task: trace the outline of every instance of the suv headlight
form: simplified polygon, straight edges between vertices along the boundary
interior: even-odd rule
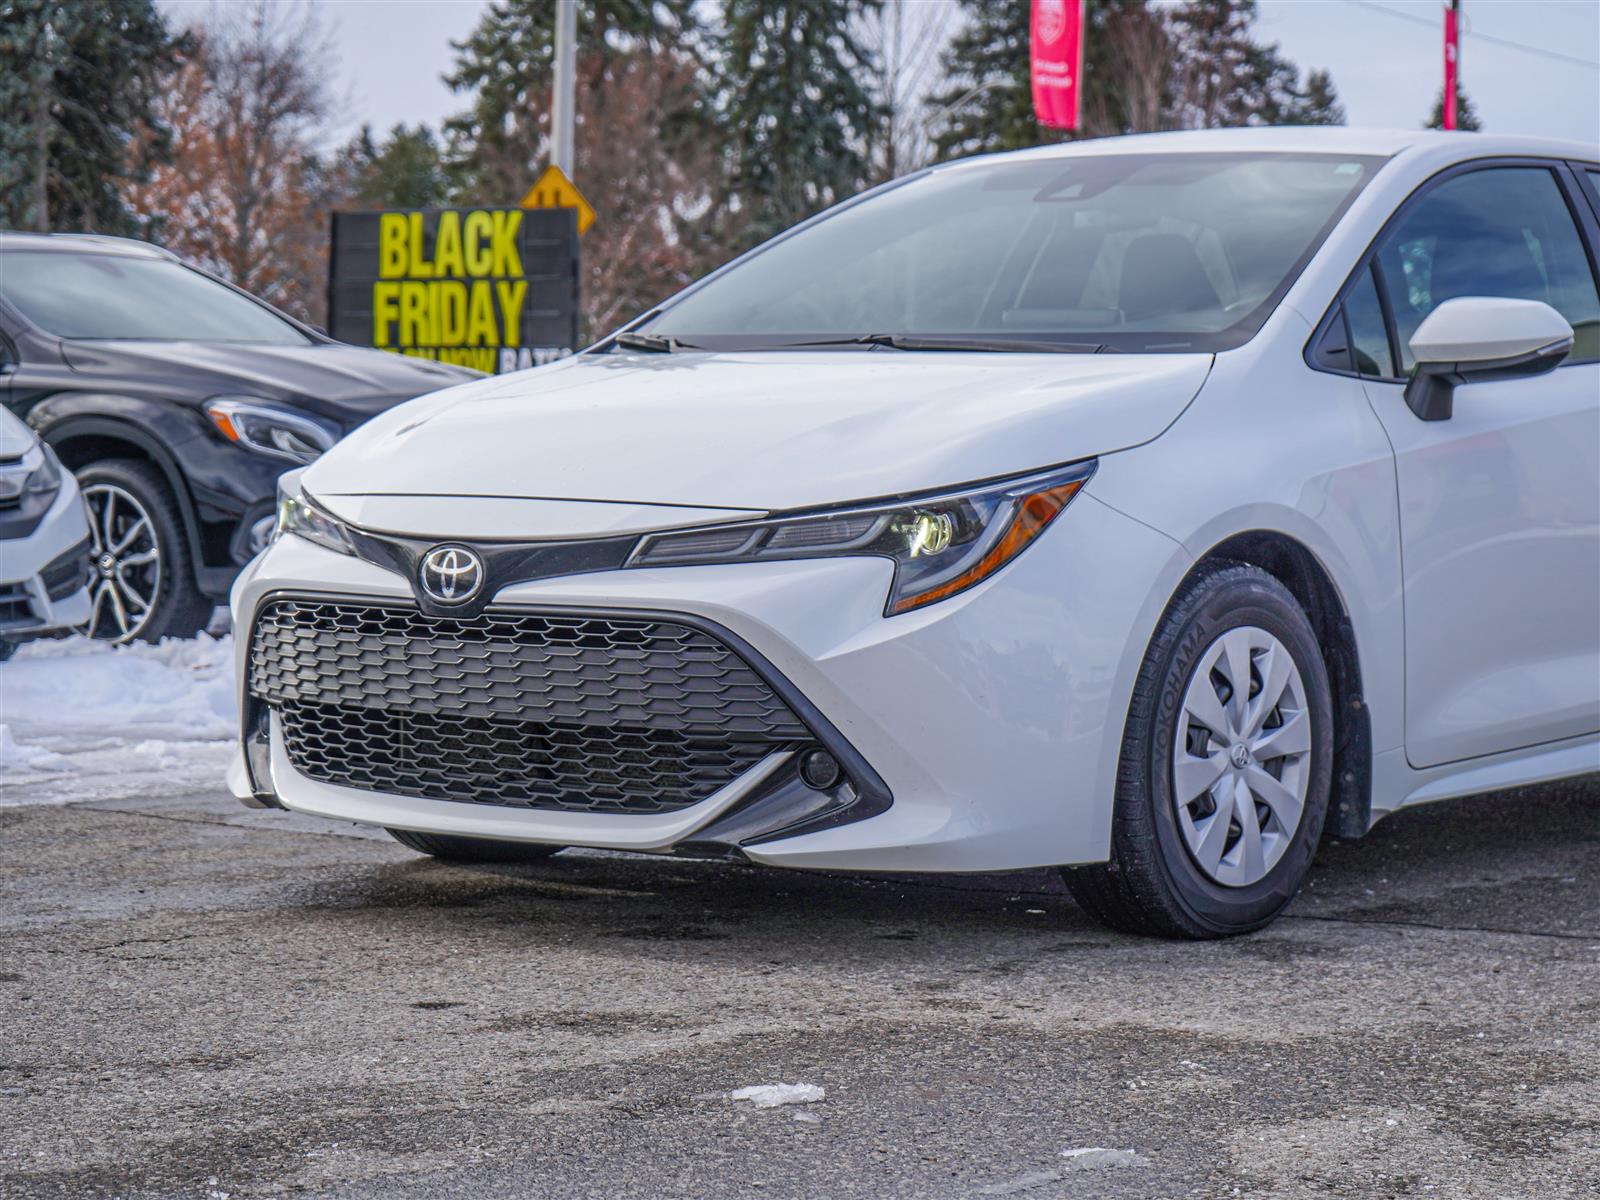
[[[23,492],[42,495],[52,495],[59,490],[62,482],[64,469],[59,459],[51,447],[41,440],[39,446],[42,456],[42,461],[27,477],[23,484]]]
[[[347,555],[354,555],[355,551],[343,523],[314,504],[299,488],[299,472],[290,472],[279,481],[277,521],[270,540],[275,541],[286,534],[293,534],[322,547]]]
[[[312,461],[335,444],[337,434],[311,418],[242,398],[218,397],[205,402],[204,410],[218,431],[228,440],[264,454],[304,464]]]
[[[627,567],[655,567],[864,555],[889,557],[895,564],[895,576],[885,615],[903,613],[958,594],[996,573],[1025,549],[1069,503],[1095,469],[1093,460],[1046,472],[918,498],[644,536],[630,556]]]
[[[52,496],[60,489],[64,469],[51,447],[42,441],[37,441],[19,460],[0,468],[0,500],[12,502],[29,495]]]

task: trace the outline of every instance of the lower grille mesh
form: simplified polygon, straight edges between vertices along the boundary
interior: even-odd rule
[[[413,608],[338,601],[278,600],[265,605],[252,631],[249,690],[278,712],[288,759],[301,773],[324,782],[393,794],[567,811],[645,813],[672,811],[700,802],[772,752],[809,743],[812,736],[796,715],[735,651],[706,632],[671,621],[640,617],[523,613],[492,609],[472,619],[428,616]]]

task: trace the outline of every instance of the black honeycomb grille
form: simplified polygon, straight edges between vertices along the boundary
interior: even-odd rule
[[[698,803],[774,751],[810,743],[812,734],[786,704],[735,651],[705,631],[671,621],[640,617],[524,613],[492,609],[472,618],[433,617],[411,607],[285,599],[264,606],[252,631],[249,689],[278,712],[289,762],[308,777],[338,785],[423,798],[587,812],[655,813]]]

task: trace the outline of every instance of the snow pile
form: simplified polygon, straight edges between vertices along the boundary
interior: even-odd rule
[[[119,794],[114,782],[122,780],[122,793],[220,784],[227,748],[238,730],[232,638],[201,635],[193,639],[116,646],[80,637],[29,642],[0,667],[0,806]]]
[[[123,736],[183,741],[225,739],[233,734],[237,723],[231,638],[202,634],[190,640],[167,639],[158,644],[135,643],[120,647],[80,637],[27,643],[0,670],[0,720],[18,732],[57,735]]]
[[[747,1086],[728,1093],[729,1099],[736,1101],[749,1101],[757,1108],[773,1108],[785,1105],[818,1103],[825,1099],[825,1089],[821,1086],[805,1083],[781,1083],[777,1084]]]
[[[17,743],[8,725],[0,724],[0,773],[9,771],[52,772],[70,769],[70,764],[65,757],[44,747]]]

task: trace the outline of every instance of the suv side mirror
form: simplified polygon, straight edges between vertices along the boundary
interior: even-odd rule
[[[1405,400],[1419,419],[1431,421],[1448,419],[1452,415],[1454,388],[1466,383],[1536,376],[1556,368],[1572,349],[1575,335],[1567,320],[1549,305],[1538,301],[1495,297],[1464,297],[1443,302],[1421,323],[1409,343],[1417,367],[1405,390]]]

